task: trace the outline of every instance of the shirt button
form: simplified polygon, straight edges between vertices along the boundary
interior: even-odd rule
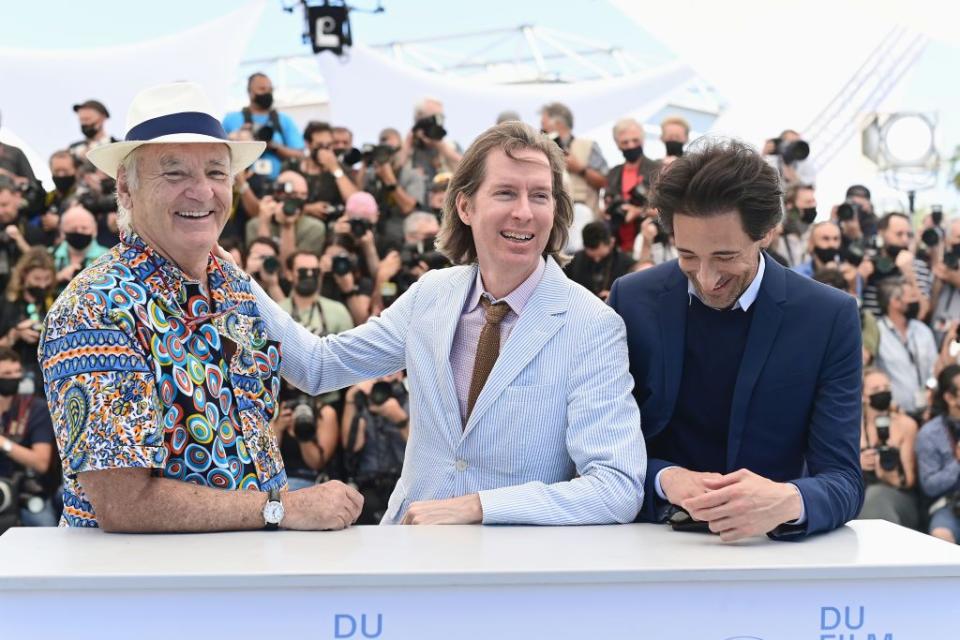
[[[457,471],[461,472],[465,471],[468,467],[468,463],[464,460],[457,460],[455,465],[457,470]]]

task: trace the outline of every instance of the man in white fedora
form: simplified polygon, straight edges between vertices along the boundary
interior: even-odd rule
[[[91,150],[87,158],[116,181],[121,242],[72,281],[49,312],[38,352],[63,464],[65,483],[63,525],[99,527],[112,532],[189,532],[250,529],[340,529],[356,521],[363,497],[342,483],[331,482],[288,493],[282,459],[269,423],[278,406],[280,346],[269,340],[247,276],[212,253],[230,211],[232,178],[262,154],[264,143],[229,141],[198,84],[178,83],[149,88],[135,97],[128,113],[126,139]]]

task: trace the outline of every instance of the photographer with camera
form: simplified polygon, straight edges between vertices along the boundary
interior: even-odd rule
[[[804,162],[809,157],[810,151],[809,145],[796,130],[787,129],[780,133],[779,137],[766,140],[762,152],[767,162],[779,172],[783,181],[787,187],[801,183],[812,184],[816,182],[816,176]]]
[[[902,213],[895,212],[884,215],[878,225],[880,248],[876,250],[868,248],[859,269],[860,274],[865,280],[863,291],[863,307],[879,316],[881,312],[878,300],[878,287],[885,279],[901,277],[915,286],[920,294],[918,318],[924,318],[929,311],[933,280],[929,267],[922,259],[917,258],[910,248],[913,233],[909,217]]]
[[[785,215],[782,223],[780,237],[770,246],[774,251],[785,258],[789,267],[795,268],[804,263],[807,257],[809,238],[811,226],[815,223],[817,215],[817,204],[814,186],[809,184],[795,184],[787,187],[784,194]]]
[[[52,247],[57,243],[59,234],[60,216],[76,196],[78,185],[77,169],[78,165],[76,159],[68,150],[54,151],[49,160],[49,167],[55,188],[46,194],[43,210],[40,214],[29,220],[25,226],[24,233],[27,242],[32,246],[42,245],[48,247]]]
[[[267,75],[261,72],[256,72],[248,77],[247,89],[250,102],[242,110],[228,113],[223,120],[223,128],[229,134],[241,128],[251,131],[255,140],[266,143],[266,150],[253,165],[253,172],[270,180],[277,180],[284,161],[301,159],[304,146],[304,140],[294,120],[288,115],[273,108],[274,99],[272,82]]]
[[[458,144],[447,139],[447,131],[444,127],[445,119],[442,102],[436,98],[425,97],[414,107],[414,125],[403,141],[398,162],[403,166],[408,160],[413,170],[418,173],[423,185],[423,190],[438,172],[454,172],[463,156]],[[399,142],[399,132],[397,136]]]
[[[244,269],[268,294],[274,301],[281,303],[287,299],[281,280],[281,264],[279,258],[279,246],[272,238],[262,236],[253,239],[248,248]]]
[[[616,279],[630,272],[635,262],[628,254],[620,251],[604,222],[594,221],[584,226],[582,233],[584,248],[576,253],[571,261],[563,269],[570,279],[589,290],[603,300],[607,299],[610,288]]]
[[[403,371],[394,374],[356,384],[347,391],[341,426],[341,442],[344,452],[345,471],[364,498],[364,504],[358,524],[378,524],[386,511],[389,498],[400,476],[409,432],[408,394],[403,382]]]
[[[54,435],[50,414],[45,399],[32,395],[20,395],[19,389],[23,371],[19,355],[9,348],[0,347],[0,533],[8,527],[18,524],[25,526],[55,526],[59,514],[55,513],[52,499],[57,483],[53,441]]]
[[[302,215],[308,196],[308,187],[306,178],[296,171],[288,170],[281,173],[268,194],[259,201],[259,215],[247,223],[246,238],[269,237],[276,239],[279,246],[279,259],[283,262],[297,250],[308,251],[319,255],[323,250],[326,238],[326,223],[312,216]]]
[[[354,324],[349,311],[346,306],[339,302],[320,295],[320,288],[324,274],[321,261],[317,254],[305,251],[297,251],[287,259],[286,265],[289,272],[292,285],[290,297],[280,302],[280,307],[311,332],[321,337],[325,335],[338,333],[353,328]]]
[[[102,246],[111,247],[119,242],[119,229],[117,219],[117,211],[116,180],[99,169],[89,161],[82,161],[79,167],[77,175],[78,185],[76,192],[76,201],[88,211],[94,215],[97,225],[97,242]]]
[[[932,268],[932,273],[935,279],[931,299],[933,308],[932,319],[932,325],[937,338],[941,341],[949,322],[960,318],[960,219],[953,219],[948,226],[942,249],[942,257]]]
[[[359,190],[341,163],[341,157],[333,149],[333,135],[331,127],[326,122],[310,121],[304,131],[304,136],[308,152],[303,158],[286,162],[286,167],[299,172],[306,178],[308,186],[308,197],[302,211],[307,215],[326,220],[335,218],[343,209],[344,201]]]
[[[60,228],[62,240],[54,249],[52,253],[57,274],[57,284],[61,290],[81,271],[110,250],[96,242],[97,223],[93,215],[79,204],[75,204],[65,211],[60,221]]]
[[[649,159],[643,154],[644,132],[641,124],[633,118],[626,118],[618,121],[613,128],[613,137],[624,158],[624,163],[615,166],[607,173],[605,199],[605,217],[610,221],[611,229],[621,249],[632,252],[637,237],[641,235],[641,226],[646,218],[654,216],[655,212],[648,211],[647,191],[660,168],[660,163]]]
[[[866,488],[864,503],[858,519],[881,519],[915,529],[920,525],[919,503],[912,489],[916,486],[917,470],[914,450],[918,430],[917,423],[893,405],[890,381],[886,374],[877,369],[865,369],[863,379],[863,418],[860,443],[860,459]]]
[[[837,270],[842,276],[846,284],[844,289],[852,293],[858,298],[863,288],[863,282],[856,266],[845,260],[848,256],[841,251],[842,242],[840,229],[835,222],[827,220],[814,224],[809,233],[808,248],[810,259],[794,268],[797,273],[812,278],[814,274],[824,269],[830,269]]]
[[[435,244],[440,228],[434,215],[426,212],[414,212],[404,220],[404,247],[399,251],[390,251],[380,262],[375,276],[371,301],[370,316],[377,316],[407,290],[429,270],[448,268],[452,264],[443,254],[436,250]]]
[[[389,128],[381,131],[378,145],[364,145],[360,169],[363,191],[373,195],[380,214],[377,230],[377,245],[382,256],[389,250],[401,248],[403,219],[418,207],[419,203],[426,202],[426,182],[422,173],[413,167],[411,161],[404,161],[404,153],[400,147],[400,135],[398,131]]]
[[[21,191],[13,181],[0,175],[0,288],[6,288],[14,265],[21,255],[31,248],[24,238],[19,225],[19,219],[20,209],[23,202]]]
[[[597,216],[601,215],[599,192],[608,186],[607,174],[608,166],[597,143],[587,138],[578,138],[573,136],[572,131],[574,125],[573,114],[567,106],[558,102],[545,104],[541,110],[541,131],[556,142],[564,153],[566,171],[570,181],[570,188],[574,202],[586,204]],[[642,130],[639,144],[642,145]],[[614,133],[616,139],[616,127]]]
[[[340,435],[340,427],[336,410],[318,398],[311,398],[284,384],[286,398],[281,399],[279,410],[271,426],[277,439],[287,475],[288,486],[291,491],[317,484],[321,474],[333,458],[337,448]]]
[[[876,365],[890,377],[894,402],[920,424],[927,405],[926,393],[927,383],[934,375],[934,367],[938,354],[933,334],[928,326],[916,319],[920,309],[920,295],[915,285],[903,278],[886,278],[878,287],[878,300],[882,313],[878,323],[880,338]]]
[[[929,534],[952,543],[960,542],[960,366],[952,363],[941,371],[937,380],[937,388],[933,396],[932,413],[934,417],[921,428],[916,443],[919,481],[924,493],[934,501],[930,508]]]
[[[49,253],[42,247],[33,247],[19,259],[15,267],[4,296],[0,300],[0,346],[13,349],[19,356],[24,368],[24,375],[34,381],[34,393],[43,394],[42,376],[37,357],[40,332],[46,313],[55,297],[55,274],[53,261]]]
[[[72,155],[80,161],[84,161],[88,152],[93,148],[119,141],[107,133],[105,125],[110,116],[108,111],[104,104],[97,100],[91,99],[79,104],[73,104],[73,110],[77,115],[83,139],[69,145],[68,150]]]
[[[333,241],[324,251],[320,258],[322,276],[321,285],[321,295],[341,303],[347,307],[356,327],[363,324],[370,316],[373,276],[369,270],[366,259],[359,256],[357,251],[369,252],[360,247],[361,243],[348,231],[342,234],[338,229],[349,223],[342,219],[337,221]],[[362,243],[364,247],[372,243],[372,231],[367,230],[364,234]],[[376,263],[379,268],[379,258]],[[369,233],[371,238],[366,238]]]

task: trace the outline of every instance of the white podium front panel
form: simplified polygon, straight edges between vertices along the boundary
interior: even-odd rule
[[[158,638],[231,634],[299,638],[666,638],[673,639],[849,640],[957,637],[960,594],[960,548],[882,521],[858,521],[836,532],[797,543],[773,542],[764,538],[729,545],[710,535],[678,533],[657,525],[560,528],[506,527],[361,527],[331,533],[259,532],[194,535],[123,535],[72,529],[13,529],[0,538],[0,611],[5,637]]]

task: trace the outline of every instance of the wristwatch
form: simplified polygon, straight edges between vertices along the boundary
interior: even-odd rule
[[[335,179],[339,179],[345,176],[344,171],[340,168],[338,168],[332,172],[332,174]]]
[[[269,491],[267,500],[263,508],[262,512],[264,520],[264,528],[267,530],[277,530],[285,514],[284,508],[280,498],[280,490],[275,488]]]
[[[4,438],[1,446],[0,444],[0,449],[6,454],[10,454],[13,449],[13,442],[8,438]]]

